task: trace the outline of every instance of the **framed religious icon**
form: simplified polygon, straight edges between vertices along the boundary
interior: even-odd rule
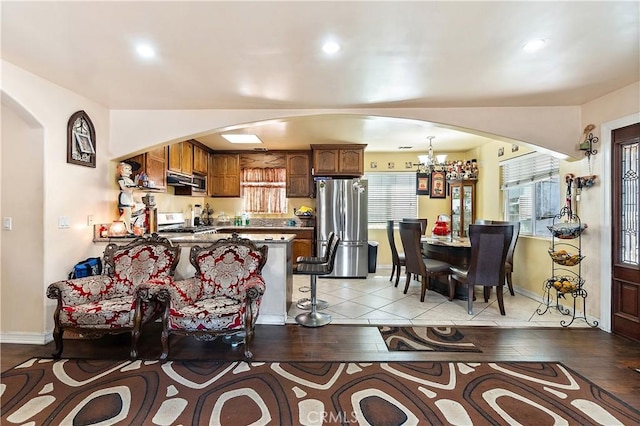
[[[76,164],[96,168],[96,143],[95,130],[93,124],[87,114],[83,111],[78,111],[71,116],[68,122],[67,137],[67,163]]]
[[[432,171],[430,178],[430,198],[446,198],[446,173],[443,171]]]
[[[429,195],[429,174],[427,173],[417,173],[416,176],[416,195]]]

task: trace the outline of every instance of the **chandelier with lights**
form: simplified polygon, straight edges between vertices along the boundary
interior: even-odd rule
[[[418,173],[429,173],[436,170],[442,170],[445,166],[446,154],[442,155],[438,155],[434,156],[433,152],[432,141],[435,136],[428,136],[427,138],[429,141],[429,147],[427,155],[419,155]]]

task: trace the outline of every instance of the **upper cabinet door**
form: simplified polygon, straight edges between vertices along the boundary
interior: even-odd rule
[[[168,150],[168,160],[167,167],[169,171],[176,172],[182,172],[182,147],[180,143],[169,145]]]
[[[286,153],[286,176],[287,181],[286,186],[286,196],[289,198],[306,198],[310,197],[310,157],[308,152],[303,152],[299,153]]]
[[[182,173],[189,175],[193,174],[193,143],[186,141],[181,143],[182,147],[182,154],[181,161]]]
[[[193,144],[193,172],[199,174],[203,175],[207,175],[208,167],[208,152],[200,146]]]
[[[364,171],[364,152],[363,148],[359,148],[355,149],[340,149],[339,155],[339,167],[341,174],[345,174],[361,176]]]
[[[169,171],[191,175],[193,174],[193,150],[194,146],[192,142],[187,141],[169,145],[168,150],[168,159],[167,168]]]
[[[209,180],[210,196],[219,197],[240,197],[240,179],[239,154],[210,154]]]
[[[339,170],[339,154],[338,150],[334,149],[313,149],[314,163],[314,175],[328,175],[337,174]]]
[[[311,147],[313,151],[313,175],[318,176],[334,176],[359,177],[364,174],[364,150],[367,144],[312,144]]]

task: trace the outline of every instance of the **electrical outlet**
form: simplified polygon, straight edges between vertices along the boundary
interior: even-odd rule
[[[4,217],[3,220],[2,225],[2,229],[5,230],[12,230],[12,217]]]

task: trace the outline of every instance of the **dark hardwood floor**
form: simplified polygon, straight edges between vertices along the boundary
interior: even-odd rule
[[[640,410],[640,374],[629,367],[640,368],[640,344],[596,329],[473,327],[459,328],[468,339],[482,349],[482,353],[388,352],[375,326],[333,325],[312,329],[295,325],[277,326],[258,325],[251,349],[256,361],[491,361],[555,361],[560,362]],[[108,359],[128,359],[130,338],[125,334],[93,340],[65,339],[63,358]],[[187,337],[171,336],[170,359],[191,360],[205,359],[236,360],[243,356],[242,346],[232,348],[222,341],[202,342]],[[55,344],[42,345],[0,344],[1,369],[4,371],[32,357],[50,358]],[[157,359],[161,353],[158,323],[149,326],[142,335],[139,349],[141,359]]]

